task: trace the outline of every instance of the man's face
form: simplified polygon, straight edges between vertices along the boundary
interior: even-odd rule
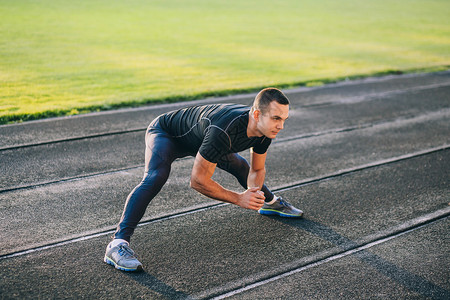
[[[258,119],[257,126],[258,131],[267,137],[272,139],[276,137],[276,136],[284,127],[284,122],[288,119],[289,115],[289,105],[280,104],[276,101],[272,101],[269,106],[267,112],[263,114],[259,113]]]

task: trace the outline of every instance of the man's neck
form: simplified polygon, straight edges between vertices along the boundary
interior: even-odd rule
[[[247,135],[249,138],[254,137],[261,137],[262,135],[257,128],[257,123],[255,119],[253,117],[251,113],[249,113],[249,117],[247,129]]]

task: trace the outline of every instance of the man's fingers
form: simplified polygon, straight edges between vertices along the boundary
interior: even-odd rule
[[[253,204],[253,206],[257,208],[257,209],[261,208],[264,204],[264,200],[262,199],[256,199]]]
[[[265,199],[264,192],[263,192],[258,188],[260,187],[251,187],[253,188],[248,188],[248,192],[249,191],[256,194],[256,197],[260,199]]]
[[[249,206],[250,209],[258,211],[256,210],[258,210],[263,206],[261,205],[252,205],[254,206]]]

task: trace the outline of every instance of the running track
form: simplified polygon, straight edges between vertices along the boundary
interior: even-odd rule
[[[120,217],[124,201],[130,190],[140,181],[143,171],[144,132],[149,122],[161,113],[190,104],[231,102],[249,104],[255,95],[241,95],[183,103],[167,104],[0,126],[0,241],[0,299],[72,298],[103,299],[206,299],[325,299],[378,298],[450,299],[449,203],[450,197],[450,71],[431,74],[417,74],[366,79],[312,88],[285,90],[292,103],[289,122],[269,150],[267,165],[267,185],[305,212],[304,219],[290,220],[261,216],[254,212],[205,198],[187,187],[193,158],[176,160],[168,183],[150,205],[140,226],[133,237],[132,244],[145,268],[145,272],[131,274],[118,271],[102,262],[104,249]],[[217,171],[214,178],[227,187],[239,190],[238,184],[227,174]]]

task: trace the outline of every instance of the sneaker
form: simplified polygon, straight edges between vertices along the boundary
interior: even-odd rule
[[[125,271],[139,271],[143,270],[142,265],[137,259],[133,250],[129,247],[127,243],[123,242],[114,247],[107,246],[106,253],[105,252],[104,262],[114,266],[117,269]]]
[[[265,203],[261,209],[260,208],[258,212],[263,215],[277,215],[283,217],[293,217],[295,218],[302,217],[304,212],[296,208],[286,201],[281,198],[283,197],[278,197],[274,200],[276,201],[271,201],[271,204],[267,203]]]

